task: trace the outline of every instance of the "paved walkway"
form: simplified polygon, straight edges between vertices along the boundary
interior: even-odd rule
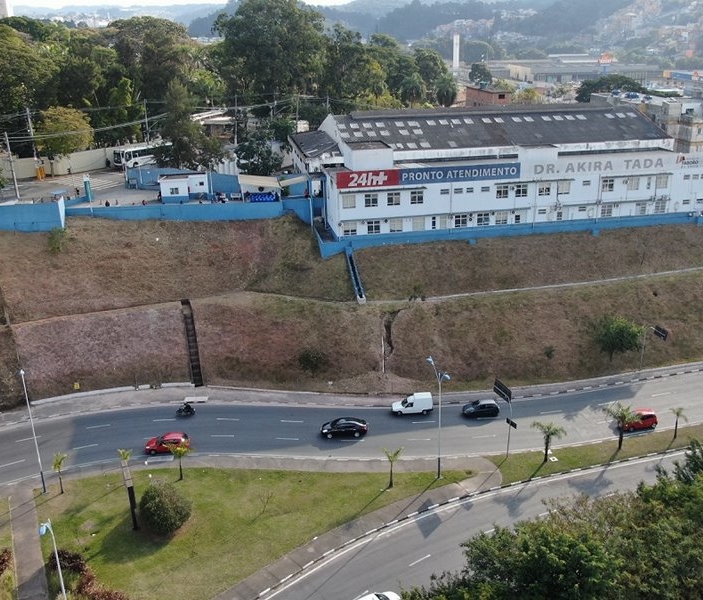
[[[479,457],[442,457],[443,469],[468,469],[475,475],[464,481],[424,492],[415,497],[399,501],[325,534],[295,550],[221,594],[215,600],[252,600],[319,560],[326,554],[386,525],[465,496],[500,486],[501,474],[490,461]],[[217,401],[232,402],[350,406],[388,406],[390,399],[385,397],[356,396],[208,387],[195,389],[187,384],[151,389],[128,388],[80,394],[33,402],[32,414],[35,420],[65,415],[144,405],[180,402],[186,396],[217,395]],[[49,597],[38,530],[39,525],[34,496],[35,490],[41,486],[35,478],[9,485],[11,529],[19,600],[42,600]],[[195,453],[189,460],[193,462],[228,468],[266,468],[326,471],[387,471],[388,465],[384,459],[361,461],[341,461],[283,457],[207,456],[199,457]],[[582,381],[512,389],[514,399],[552,395],[585,389],[630,384],[647,380],[703,370],[703,362]],[[436,458],[400,460],[396,465],[396,472],[433,470],[436,466]],[[443,394],[443,404],[457,404],[485,396],[490,391]],[[27,421],[26,410],[20,409],[0,414],[0,427]]]

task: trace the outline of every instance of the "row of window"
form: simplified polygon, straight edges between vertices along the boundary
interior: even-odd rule
[[[645,189],[650,190],[654,184],[654,190],[663,190],[669,187],[669,174],[660,174],[653,177],[632,176],[622,179],[628,191],[638,191],[643,179]],[[528,196],[528,183],[507,183],[495,185],[495,199],[507,199],[512,191],[515,198],[524,198]],[[384,193],[386,206],[399,206],[401,201],[401,192],[396,190]],[[378,207],[381,193],[364,193],[364,208],[370,208]],[[537,194],[541,197],[551,196],[554,182],[537,182]],[[615,192],[616,177],[605,177],[600,179],[601,185],[601,192]],[[342,194],[342,209],[355,209],[357,199],[355,194]],[[568,195],[571,191],[571,181],[566,180],[556,182],[557,196]],[[467,193],[474,193],[474,187],[457,187],[452,190],[445,188],[440,189],[440,195],[448,195],[452,192],[456,195]],[[419,205],[424,203],[424,195],[423,190],[410,190],[410,205]],[[481,186],[481,192],[490,192],[490,186]],[[585,188],[591,185],[591,180],[584,180],[582,184]],[[693,179],[698,179],[698,175],[693,175]],[[684,179],[691,178],[687,174]]]
[[[431,216],[430,229],[464,228],[475,222],[476,226],[491,226],[491,216],[494,216],[494,225],[506,225],[509,221],[509,211],[496,211],[465,214]],[[361,221],[366,228],[366,234],[381,234],[381,219],[376,219]],[[384,219],[388,224],[390,233],[404,232],[403,225],[404,217]],[[411,231],[426,231],[426,217],[422,216],[411,217]],[[343,224],[342,232],[344,236],[357,235],[358,222],[348,222]],[[606,204],[599,205],[598,218],[605,218],[612,217],[614,204]],[[659,199],[654,202],[652,214],[665,214],[667,206],[667,200]],[[648,202],[636,202],[635,207],[635,215],[647,215]],[[521,215],[517,212],[513,217],[513,224],[521,224]],[[564,211],[556,210],[556,220],[562,220]],[[540,215],[546,215],[549,209],[541,208],[536,212]],[[579,205],[578,212],[588,212],[588,207]],[[690,205],[690,199],[682,200],[682,205]],[[696,203],[703,203],[702,199]]]

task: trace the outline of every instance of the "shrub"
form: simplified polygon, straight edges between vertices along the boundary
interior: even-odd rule
[[[52,229],[49,234],[48,240],[49,250],[52,254],[59,254],[64,248],[68,241],[68,235],[66,229],[58,227]]]
[[[170,535],[179,529],[190,517],[192,510],[192,503],[181,495],[171,483],[156,482],[149,486],[141,498],[139,508],[142,521],[152,532],[161,535]]]
[[[299,354],[298,361],[301,369],[314,375],[323,370],[329,366],[329,360],[323,352],[313,349],[305,349]]]

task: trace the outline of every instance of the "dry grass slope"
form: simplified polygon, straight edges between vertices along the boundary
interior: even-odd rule
[[[361,307],[354,302],[343,255],[322,261],[307,227],[292,217],[269,221],[228,223],[119,222],[72,218],[67,225],[70,242],[58,255],[49,254],[46,234],[0,233],[0,296],[5,316],[0,343],[0,405],[11,406],[22,400],[17,372],[21,363],[33,398],[70,393],[79,382],[81,389],[187,380],[188,370],[180,298],[192,301],[206,382],[215,383],[375,393],[399,393],[431,384],[423,360],[430,353],[453,375],[453,388],[486,387],[495,375],[514,384],[592,376],[637,368],[639,355],[616,356],[612,364],[590,342],[590,324],[605,313],[621,314],[642,324],[661,323],[673,333],[667,344],[647,344],[647,366],[699,359],[703,354],[703,276],[697,271],[646,278],[652,274],[703,266],[703,230],[690,226],[602,232],[599,236],[580,234],[482,240],[473,245],[461,242],[377,248],[357,252],[356,259],[369,302]],[[298,358],[305,349],[323,353],[327,366],[314,376],[301,370]],[[578,287],[501,293],[497,291],[586,281],[594,284]],[[596,281],[626,276],[644,276],[639,279],[601,284]]]

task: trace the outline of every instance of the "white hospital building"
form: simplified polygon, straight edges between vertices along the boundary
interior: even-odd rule
[[[679,214],[684,218],[698,217],[703,206],[703,155],[675,153],[673,138],[634,106],[597,106],[564,104],[497,107],[375,111],[328,116],[317,131],[291,135],[294,165],[298,171],[311,173],[325,200],[317,219],[336,241],[359,240],[358,236],[382,235],[389,244],[396,235],[401,242],[417,233],[426,240],[462,232],[468,237],[479,228],[523,227],[549,223],[560,224],[568,231],[568,223],[604,224],[606,220],[620,220],[622,226],[630,226],[633,217]]]

